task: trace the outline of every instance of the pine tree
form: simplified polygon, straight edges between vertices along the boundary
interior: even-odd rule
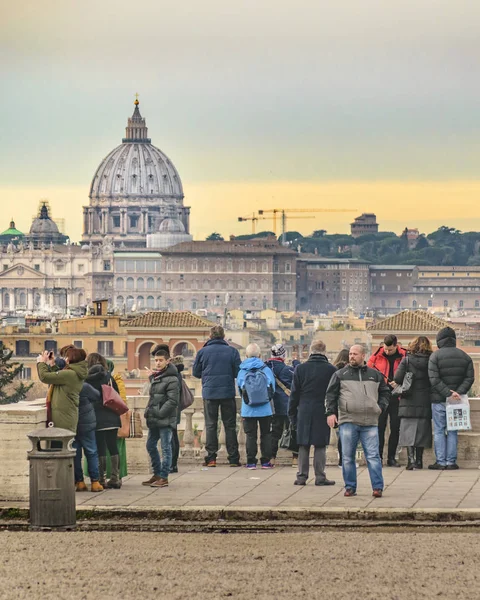
[[[6,349],[0,341],[0,404],[16,403],[25,398],[33,383],[26,385],[21,381],[15,385],[14,380],[20,375],[24,365],[17,362],[11,362],[13,351]]]

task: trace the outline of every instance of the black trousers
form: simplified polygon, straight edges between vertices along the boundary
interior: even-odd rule
[[[278,450],[279,442],[282,436],[284,429],[288,428],[289,424],[289,419],[288,415],[279,415],[275,414],[272,418],[272,458],[276,458]],[[298,452],[292,452],[293,457],[298,457]]]
[[[205,462],[216,460],[218,449],[218,426],[219,408],[221,413],[221,418],[224,425],[226,437],[226,445],[229,463],[237,465],[240,461],[236,428],[236,403],[234,398],[224,399],[204,400],[204,411],[206,434],[206,440],[205,449],[206,451]]]
[[[171,468],[178,468],[178,461],[180,448],[180,444],[179,440],[177,426],[172,431],[172,439],[171,443],[172,451],[172,459]]]
[[[257,439],[258,427],[260,427],[260,446],[261,454],[260,463],[264,464],[269,462],[272,456],[272,416],[266,417],[247,417],[243,418],[243,425],[246,437],[246,444],[247,464],[257,464]]]
[[[118,429],[112,429],[108,430],[104,430],[96,431],[96,437],[98,456],[103,457],[107,455],[107,447],[111,456],[118,455],[117,438]]]
[[[400,423],[400,419],[398,414],[399,410],[399,399],[391,397],[388,408],[380,415],[378,424],[379,442],[379,449],[380,457],[383,458],[383,452],[385,441],[385,432],[389,416],[390,418],[390,434],[388,442],[388,460],[394,460],[399,440]]]

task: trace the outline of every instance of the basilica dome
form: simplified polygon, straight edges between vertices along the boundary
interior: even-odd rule
[[[185,233],[185,228],[183,224],[179,219],[175,218],[165,218],[162,222],[159,228],[159,233]]]

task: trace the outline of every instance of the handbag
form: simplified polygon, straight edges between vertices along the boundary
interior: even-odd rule
[[[119,416],[128,412],[128,407],[121,397],[118,392],[114,389],[110,380],[109,384],[102,384],[102,390],[103,406],[107,408],[112,411]]]
[[[134,410],[130,412],[130,425],[129,438],[143,438],[143,429],[140,412]]]
[[[121,426],[117,432],[117,438],[126,438],[130,437],[130,431],[131,411],[129,410],[120,416]]]
[[[408,370],[409,366],[409,360],[407,355],[405,361],[407,370],[404,377],[402,384],[397,386],[392,392],[392,396],[397,397],[407,397],[410,395],[413,382],[414,378],[414,373]]]
[[[293,452],[297,452],[298,448],[296,432],[296,428],[290,424],[283,432],[279,444],[279,446],[284,449],[289,450]]]
[[[192,393],[185,380],[182,377],[182,381],[180,393],[180,410],[182,411],[192,405],[194,401],[194,397]]]

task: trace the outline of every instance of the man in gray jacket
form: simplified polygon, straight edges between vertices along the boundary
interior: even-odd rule
[[[349,364],[332,375],[326,394],[326,412],[328,425],[333,428],[338,424],[342,446],[342,472],[345,484],[345,496],[356,496],[357,478],[355,457],[358,441],[361,442],[368,468],[374,497],[378,498],[382,497],[384,485],[382,471],[382,463],[379,452],[378,418],[387,407],[390,399],[390,390],[381,373],[365,364],[365,349],[360,345],[353,345],[349,352]]]
[[[456,346],[456,333],[452,328],[446,327],[438,332],[436,340],[438,349],[429,358],[428,373],[432,389],[432,413],[434,433],[434,442],[436,462],[427,468],[434,470],[457,470],[457,448],[458,438],[457,431],[447,431],[446,399],[450,397],[453,402],[459,402],[461,395],[467,394],[474,382],[474,369],[471,357]]]

